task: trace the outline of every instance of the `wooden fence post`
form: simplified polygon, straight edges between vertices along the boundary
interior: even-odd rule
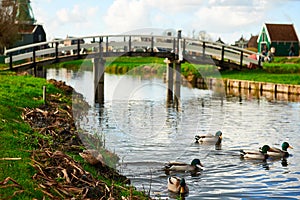
[[[80,56],[80,39],[77,39],[77,57],[79,60]]]
[[[243,63],[243,51],[241,51],[240,60],[240,69],[242,69]]]
[[[221,64],[223,68],[224,66],[223,67],[224,62],[224,52],[225,54],[224,50],[225,52],[225,48],[222,44],[222,48],[221,59]]]
[[[207,43],[203,42],[203,47],[202,45],[203,49],[202,47],[202,54],[204,60],[205,57],[205,52],[206,44]]]
[[[152,35],[151,40],[151,53],[155,52],[154,51],[154,37]]]
[[[106,53],[108,53],[109,49],[108,48],[109,44],[108,43],[108,36],[106,36]]]
[[[58,52],[58,47],[59,43],[57,41],[55,44],[55,62],[58,62],[58,55],[59,57]]]
[[[9,67],[11,71],[13,68],[13,64],[12,53],[10,53],[9,56]]]
[[[129,36],[129,51],[130,53],[132,51],[131,47],[132,48],[131,44],[132,46],[131,41],[131,36]]]

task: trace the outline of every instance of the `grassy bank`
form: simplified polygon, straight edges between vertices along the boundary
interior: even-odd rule
[[[36,78],[29,76],[17,76],[12,73],[6,73],[2,72],[0,75],[0,172],[0,199],[33,199],[43,199],[46,195],[46,199],[52,199],[51,195],[56,198],[63,199],[66,195],[60,191],[57,191],[53,185],[48,190],[44,187],[47,182],[55,185],[59,184],[62,185],[66,182],[65,178],[56,176],[50,183],[48,174],[47,181],[41,182],[40,175],[49,172],[41,169],[54,162],[43,159],[34,161],[32,153],[43,148],[49,149],[49,151],[64,150],[63,153],[67,154],[71,159],[75,159],[83,169],[92,174],[94,178],[99,180],[110,188],[114,186],[114,194],[116,197],[137,195],[141,199],[148,199],[145,195],[130,189],[121,181],[119,182],[114,179],[109,178],[98,172],[100,168],[96,168],[89,164],[80,157],[76,151],[69,151],[69,147],[62,137],[54,133],[55,129],[63,129],[61,120],[68,117],[58,116],[59,124],[56,123],[57,128],[49,123],[45,131],[43,123],[39,132],[33,130],[29,124],[24,122],[24,110],[27,110],[28,119],[32,119],[31,115],[34,113],[30,110],[35,108],[40,117],[54,115],[46,108],[54,110],[54,113],[64,114],[68,116],[65,110],[71,103],[71,95],[67,95],[64,91],[59,89],[44,79]],[[45,106],[42,97],[42,90],[43,86],[47,86],[47,92],[49,100],[53,97],[55,107]],[[42,155],[49,155],[42,152],[43,153],[35,153],[35,159],[42,157]],[[65,134],[71,141],[76,142],[74,135],[70,138]],[[43,122],[42,118],[37,118],[36,123]],[[40,172],[37,177],[37,165]],[[85,147],[75,147],[80,150]],[[44,192],[49,191],[50,195]],[[35,174],[35,180],[32,179]],[[44,129],[44,134],[41,133]],[[74,145],[69,145],[73,148]]]
[[[263,63],[263,65],[262,69],[244,69],[241,71],[237,70],[229,71],[222,71],[221,73],[223,78],[233,79],[246,80],[265,82],[275,83],[286,84],[300,85],[300,58],[275,57],[274,61],[270,63]]]
[[[10,177],[17,181],[23,191],[15,197],[19,199],[34,199],[32,198],[42,199],[43,193],[39,190],[34,190],[37,188],[37,184],[31,178],[35,172],[34,168],[31,166],[30,155],[31,155],[30,151],[37,148],[37,140],[30,140],[30,135],[34,135],[38,136],[38,134],[33,132],[30,126],[22,121],[21,115],[23,108],[27,107],[31,108],[36,107],[42,104],[42,87],[46,85],[50,93],[55,93],[59,92],[54,86],[47,84],[45,80],[41,79],[37,79],[27,76],[23,77],[4,74],[0,74],[0,137],[1,139],[0,158],[20,158],[21,160],[12,161],[8,160],[1,160],[0,173],[0,181],[3,181],[5,178]],[[16,187],[17,188],[0,188],[0,198],[6,198],[13,195],[15,191],[19,191],[20,188]]]
[[[181,69],[182,75],[186,77],[190,75],[197,77],[205,76],[206,77],[212,77],[216,76],[229,79],[235,79],[246,80],[275,83],[300,85],[300,58],[296,58],[276,57],[274,61],[270,63],[263,63],[263,69],[250,69],[221,71],[218,73],[215,72],[217,71],[216,66],[204,65],[200,65],[188,63],[183,63]],[[107,58],[106,63],[106,67],[105,71],[108,73],[119,74],[131,73],[132,74],[139,74],[145,71],[153,71],[156,75],[161,76],[166,72],[166,64],[162,61],[165,60],[161,58],[145,57],[120,57],[116,58]],[[66,67],[71,68],[75,70],[81,69],[82,70],[92,70],[92,64],[91,60],[78,60],[69,62],[61,63],[56,66],[61,67]]]

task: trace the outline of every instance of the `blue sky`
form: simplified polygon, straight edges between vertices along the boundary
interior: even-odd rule
[[[213,40],[217,40],[220,36],[225,43],[231,44],[243,35],[247,40],[251,36],[259,33],[263,23],[293,23],[300,38],[300,0],[184,0],[83,0],[30,0],[37,23],[44,25],[47,35],[48,40],[55,38],[64,38],[68,35],[76,37],[106,34],[120,34],[131,31],[146,28],[161,29],[162,31],[166,29],[181,29],[185,36],[198,35],[200,31],[204,31],[210,35]]]

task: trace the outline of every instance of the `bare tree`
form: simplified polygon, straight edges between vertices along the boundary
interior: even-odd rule
[[[15,0],[0,0],[0,55],[3,54],[4,48],[8,48],[15,43],[15,42],[18,38],[18,24],[16,24],[17,5],[17,1]]]

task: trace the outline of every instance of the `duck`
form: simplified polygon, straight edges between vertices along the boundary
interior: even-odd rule
[[[185,194],[189,192],[189,189],[186,183],[184,178],[180,178],[176,176],[172,176],[168,178],[168,184],[167,186],[169,191],[174,193]]]
[[[270,146],[268,145],[264,145],[262,148],[257,151],[251,150],[252,151],[240,150],[240,154],[242,158],[247,159],[261,160],[265,161],[268,157],[267,151],[268,152],[270,150]]]
[[[293,149],[293,147],[287,142],[283,142],[281,147],[283,148],[281,149],[275,147],[271,147],[269,151],[268,149],[268,153],[267,153],[269,157],[278,158],[285,158],[289,157],[289,154],[287,150],[289,148]]]
[[[188,172],[198,171],[202,170],[204,166],[202,164],[199,159],[193,159],[191,163],[192,164],[188,164],[183,162],[179,162],[173,161],[166,164],[164,168],[167,171],[185,171],[183,172],[190,171]]]
[[[82,150],[84,151],[78,154],[87,162],[92,165],[96,165],[100,163],[103,167],[105,164],[104,159],[102,155],[103,154],[100,154],[97,150],[93,149],[88,149],[86,150]]]
[[[216,135],[196,135],[195,137],[195,141],[196,139],[195,143],[209,143],[213,144],[220,145],[222,141],[222,132],[220,131],[218,131],[214,134]]]

